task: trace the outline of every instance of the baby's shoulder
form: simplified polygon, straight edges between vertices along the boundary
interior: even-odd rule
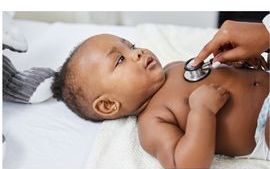
[[[168,77],[170,77],[175,74],[179,75],[180,72],[180,74],[183,73],[184,69],[184,66],[185,62],[179,61],[176,62],[172,62],[164,66],[164,68],[163,68],[166,75],[168,79]]]
[[[176,62],[171,62],[164,66],[164,71],[168,71],[175,68],[176,67],[180,67],[178,66],[183,67],[185,62],[181,61],[174,61]]]

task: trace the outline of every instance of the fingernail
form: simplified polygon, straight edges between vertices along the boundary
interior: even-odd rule
[[[197,61],[195,60],[193,60],[191,64],[192,66],[196,66],[197,65]]]

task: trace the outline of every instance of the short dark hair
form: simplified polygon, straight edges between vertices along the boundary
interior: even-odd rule
[[[92,110],[88,110],[87,106],[89,102],[86,98],[81,87],[69,80],[69,76],[75,75],[74,74],[69,65],[72,59],[77,53],[79,49],[84,43],[86,41],[84,41],[76,47],[74,49],[64,63],[58,72],[55,72],[54,79],[52,84],[51,89],[53,93],[53,97],[57,99],[57,101],[63,101],[69,109],[70,109],[76,114],[80,117],[86,120],[90,120],[96,122],[100,122],[104,120],[103,118],[102,118],[96,113]]]

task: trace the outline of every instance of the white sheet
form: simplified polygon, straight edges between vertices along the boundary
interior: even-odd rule
[[[73,169],[82,167],[91,150],[93,142],[95,141],[95,137],[99,130],[100,124],[88,122],[81,119],[72,113],[61,103],[59,103],[54,100],[51,100],[45,103],[33,105],[27,105],[4,102],[3,106],[4,110],[3,125],[4,132],[6,139],[6,150],[3,161],[3,165],[5,169],[22,169],[59,168],[68,168]]]
[[[27,105],[3,102],[3,132],[6,137],[6,144],[3,162],[3,167],[7,169],[78,169],[83,167],[87,159],[92,153],[92,146],[101,124],[83,120],[69,110],[64,104],[53,99],[40,104]],[[135,28],[131,27],[109,26],[105,26],[82,24],[72,24],[56,23],[52,24],[28,21],[23,21],[17,20],[16,24],[21,30],[28,42],[29,49],[27,53],[13,53],[8,51],[4,51],[11,59],[17,69],[22,70],[35,66],[36,67],[40,66],[49,67],[56,70],[61,66],[73,47],[86,38],[95,34],[104,33],[109,33],[124,37],[136,43]]]

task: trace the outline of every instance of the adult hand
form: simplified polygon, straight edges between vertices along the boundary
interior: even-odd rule
[[[193,63],[194,67],[205,59],[213,52],[214,58],[213,62],[218,61],[222,63],[231,62],[241,61],[260,56],[260,54],[269,48],[269,34],[265,26],[261,23],[238,22],[234,21],[225,21],[219,30],[215,35],[211,41],[207,43],[205,47],[201,51],[195,59]]]

